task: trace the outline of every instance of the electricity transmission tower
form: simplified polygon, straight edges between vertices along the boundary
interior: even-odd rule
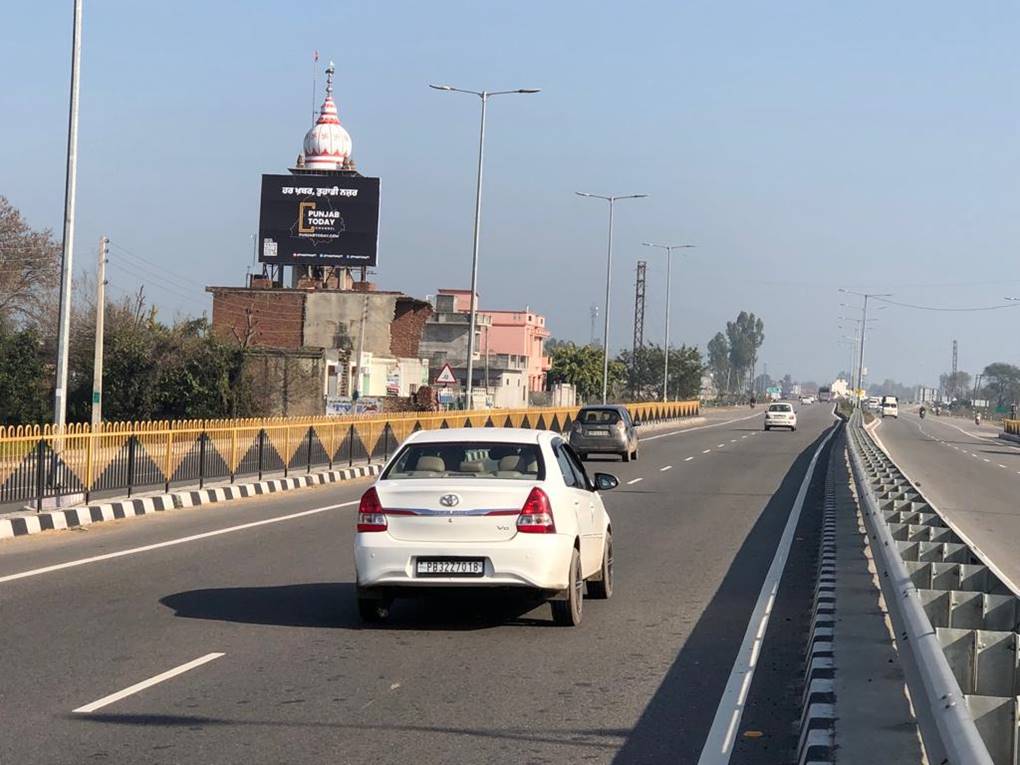
[[[646,281],[646,261],[640,260],[637,263],[637,270],[635,292],[633,343],[631,362],[632,393],[636,387],[637,383],[637,374],[638,352],[643,347]]]

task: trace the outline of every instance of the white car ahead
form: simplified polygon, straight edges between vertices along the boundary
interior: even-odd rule
[[[561,436],[553,432],[508,428],[467,428],[416,432],[405,441],[359,504],[355,550],[359,614],[365,622],[385,619],[393,598],[453,587],[534,589],[550,600],[555,623],[571,626],[581,623],[584,594],[597,598],[610,598],[613,588],[613,548],[611,523],[599,492],[618,486],[615,476],[599,473],[589,479],[580,460]]]
[[[779,402],[771,404],[765,412],[764,430],[768,431],[773,428],[782,427],[795,431],[797,426],[797,416],[791,404]]]

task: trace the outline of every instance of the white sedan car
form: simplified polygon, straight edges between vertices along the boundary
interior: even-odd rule
[[[550,599],[555,623],[570,626],[581,623],[584,594],[607,599],[613,591],[613,551],[611,523],[599,493],[619,485],[613,475],[599,473],[589,479],[579,458],[558,433],[512,428],[469,428],[415,432],[404,442],[359,504],[355,550],[359,614],[365,622],[385,619],[393,598],[452,587],[529,588]]]
[[[795,432],[797,425],[797,416],[791,403],[778,402],[769,405],[765,413],[764,430],[768,431],[774,428],[783,427]]]

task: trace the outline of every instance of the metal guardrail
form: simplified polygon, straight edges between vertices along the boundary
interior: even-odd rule
[[[1020,655],[1017,632],[1020,622],[1020,600],[965,543],[862,428],[859,413],[851,417],[849,448],[854,477],[881,583],[929,762],[957,765],[1018,765],[1020,761],[1018,742],[1018,692],[1020,688]]]
[[[1020,435],[1020,420],[1010,419],[1007,418],[1003,420],[1003,431],[1008,434],[1013,435]]]
[[[46,499],[73,496],[87,503],[98,493],[131,495],[136,490],[170,489],[174,485],[203,485],[209,481],[234,481],[239,477],[324,469],[386,460],[406,437],[417,430],[462,427],[518,427],[567,431],[572,425],[579,407],[393,414],[378,416],[123,423],[104,424],[96,433],[87,424],[70,426],[58,432],[47,426],[0,428],[0,504],[29,503],[41,510]],[[657,422],[695,416],[700,412],[698,401],[627,405],[633,417],[644,422]]]

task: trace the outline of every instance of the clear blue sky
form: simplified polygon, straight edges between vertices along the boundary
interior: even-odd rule
[[[1020,291],[1015,252],[1020,236],[1020,93],[1020,8],[1011,3],[634,2],[208,2],[148,3],[86,0],[80,145],[78,265],[92,269],[99,234],[176,276],[112,255],[109,277],[115,293],[134,289],[141,280],[164,315],[209,309],[204,284],[242,284],[257,223],[259,175],[291,166],[310,121],[312,50],[338,63],[338,104],[361,171],[383,182],[380,286],[424,296],[439,287],[466,286],[469,271],[478,100],[429,90],[428,80],[470,88],[541,87],[541,95],[501,97],[490,104],[480,286],[484,307],[530,307],[545,314],[555,337],[588,340],[590,304],[602,302],[606,215],[605,204],[574,197],[574,190],[652,195],[618,205],[612,343],[617,349],[631,343],[634,262],[650,259],[646,337],[662,342],[663,256],[639,245],[644,240],[697,243],[675,270],[672,339],[701,346],[742,308],[764,317],[767,337],[762,356],[770,372],[824,380],[846,365],[850,351],[837,346],[838,285],[889,291],[905,302],[952,306],[987,305]],[[62,209],[71,12],[71,0],[7,7],[0,30],[1,191],[37,226],[59,229]],[[868,355],[872,377],[931,383],[949,366],[951,339],[960,340],[960,367],[973,372],[992,360],[1020,361],[1015,339],[1020,311],[949,314],[891,308],[883,312]]]

